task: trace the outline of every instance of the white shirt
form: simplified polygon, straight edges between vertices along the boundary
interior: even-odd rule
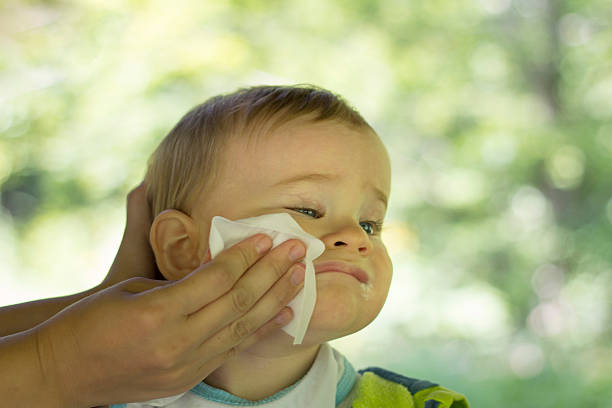
[[[155,407],[178,408],[226,408],[230,406],[257,406],[262,408],[303,407],[333,408],[346,397],[353,388],[357,377],[354,369],[343,355],[326,343],[323,342],[312,366],[304,377],[294,384],[265,399],[258,401],[250,401],[240,398],[202,382],[183,394],[144,402],[113,405],[112,408],[150,408]]]

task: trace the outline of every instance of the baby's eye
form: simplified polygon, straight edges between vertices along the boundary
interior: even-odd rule
[[[368,235],[380,235],[382,228],[382,222],[376,221],[368,221],[360,223]],[[318,211],[310,208],[292,208],[292,210],[308,215],[312,216],[314,218],[322,218]]]
[[[304,214],[313,216],[315,218],[320,218],[319,212],[316,210],[308,208],[294,208],[291,210],[304,213]]]
[[[367,222],[362,222],[359,224],[365,225],[369,227],[369,230],[365,228],[364,229],[368,234],[369,235],[378,235],[381,233],[382,227],[382,222],[374,221],[365,221]]]

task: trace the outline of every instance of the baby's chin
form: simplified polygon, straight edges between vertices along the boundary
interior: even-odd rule
[[[360,330],[369,324],[375,316],[370,316],[367,306],[369,306],[360,293],[361,289],[347,291],[342,284],[335,284],[331,285],[320,285],[317,291],[317,301],[304,340],[304,344],[318,344],[352,334]]]
[[[382,304],[379,308],[372,294],[373,288],[364,286],[352,277],[348,276],[346,278],[330,273],[328,277],[323,276],[317,277],[317,301],[303,342],[299,345],[293,345],[294,338],[281,329],[276,330],[253,346],[252,351],[257,350],[257,354],[265,354],[311,347],[355,333],[369,324],[376,317]]]
[[[317,299],[310,325],[311,328],[324,329],[336,329],[345,331],[358,326],[356,330],[361,329],[371,321],[378,312],[376,304],[377,297],[375,288],[370,284],[361,283],[351,275],[335,273],[324,273],[317,275]]]

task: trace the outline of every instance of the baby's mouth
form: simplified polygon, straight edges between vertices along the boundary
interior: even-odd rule
[[[369,277],[367,273],[362,269],[345,262],[339,261],[326,261],[315,265],[315,274],[327,272],[338,272],[345,273],[352,276],[361,282],[359,283],[366,284],[369,282]]]

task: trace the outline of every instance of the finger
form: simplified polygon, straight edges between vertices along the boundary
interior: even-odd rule
[[[149,244],[148,237],[151,224],[151,212],[146,199],[146,186],[144,182],[129,192],[127,199],[127,219],[123,237],[118,251],[108,274],[104,281],[101,285],[106,287],[129,278],[138,276],[150,278],[163,279],[154,261],[154,255]]]
[[[271,239],[266,234],[257,234],[238,243],[217,255],[214,260],[202,265],[185,277],[167,286],[159,292],[169,300],[181,305],[181,313],[189,315],[222,296],[230,290],[236,282],[272,245]]]
[[[216,333],[224,327],[231,324],[252,309],[267,293],[292,266],[304,269],[302,264],[294,264],[295,261],[290,258],[291,251],[297,245],[305,251],[303,244],[297,240],[289,240],[274,248],[271,252],[249,269],[230,291],[201,310],[188,317],[188,324],[192,325],[195,333]],[[276,296],[277,302],[273,303],[267,303],[276,309],[267,311],[269,316],[263,316],[259,325],[270,319],[272,315],[278,312],[286,303],[280,304],[286,294],[290,295],[293,288],[289,287],[289,292],[278,292],[278,288],[271,292],[269,296]]]
[[[151,209],[147,200],[146,189],[146,185],[144,181],[129,192],[127,198],[127,203],[128,225],[132,225],[137,226],[138,229],[145,230],[144,238],[148,237],[148,228],[142,228],[143,225],[150,227],[152,219]]]
[[[147,268],[151,265],[155,265],[153,252],[149,243],[149,235],[153,218],[146,194],[146,185],[143,181],[139,186],[134,189],[128,194],[127,203],[127,216],[125,237],[132,241],[134,246],[138,249],[138,251],[146,262],[142,262]]]
[[[291,282],[291,278],[296,269],[300,269],[304,270],[305,267],[301,264],[296,264],[261,298],[249,312],[228,324],[224,326],[210,338],[203,341],[201,347],[207,347],[214,351],[221,353],[241,343],[255,333],[281,311],[299,292],[303,287],[303,282],[296,286]],[[210,316],[208,319],[202,319],[205,315],[205,311],[202,311],[201,316],[199,316],[201,327],[195,326],[189,327],[189,331],[202,330],[197,333],[208,333],[215,332],[210,329],[210,324],[219,322],[211,322]]]
[[[284,307],[277,315],[257,330],[242,342],[233,346],[227,346],[215,350],[218,354],[211,359],[211,349],[207,343],[203,344],[197,351],[201,364],[198,369],[200,378],[204,378],[226,361],[234,357],[245,349],[247,349],[287,324],[293,319],[293,310],[289,307]]]
[[[141,184],[129,192],[127,196],[127,215],[125,236],[129,236],[130,240],[132,241],[136,240],[139,245],[148,245],[149,232],[152,224],[152,216],[151,209],[148,202],[146,194],[146,185],[143,181]]]

